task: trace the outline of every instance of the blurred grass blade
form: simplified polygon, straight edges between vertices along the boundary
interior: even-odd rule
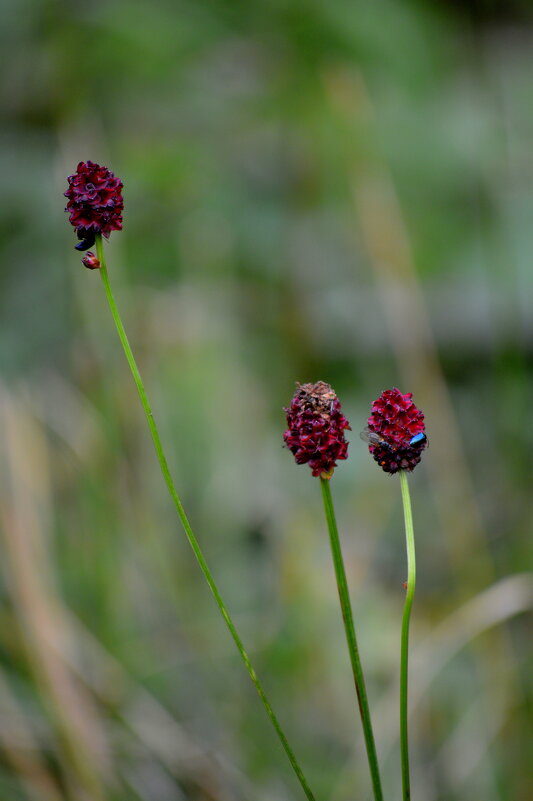
[[[48,472],[45,446],[40,431],[10,398],[6,391],[0,396],[0,424],[7,460],[8,482],[8,496],[1,505],[3,522],[3,559],[9,593],[16,612],[21,637],[26,649],[28,666],[38,688],[45,708],[49,713],[56,732],[58,757],[62,760],[65,779],[72,786],[70,797],[95,801],[104,798],[101,780],[104,770],[102,757],[106,752],[105,737],[89,698],[76,683],[47,641],[52,638],[60,640],[66,636],[62,614],[62,605],[54,586],[47,545],[42,533],[43,510],[49,501]]]

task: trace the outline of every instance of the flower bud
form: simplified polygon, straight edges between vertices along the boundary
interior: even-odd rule
[[[89,269],[99,269],[101,265],[100,262],[96,256],[92,251],[88,251],[82,260],[84,266]]]

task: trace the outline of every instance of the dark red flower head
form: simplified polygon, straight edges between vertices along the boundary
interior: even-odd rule
[[[324,478],[330,478],[338,460],[347,458],[348,445],[343,432],[351,427],[342,412],[340,403],[330,384],[320,381],[315,383],[299,384],[289,408],[284,409],[287,419],[288,429],[284,434],[284,441],[294,456],[297,464],[309,463],[313,476],[320,476]]]
[[[64,193],[68,200],[65,211],[69,212],[69,221],[76,230],[78,239],[83,240],[75,248],[79,250],[86,250],[94,244],[96,235],[101,234],[108,239],[112,230],[121,230],[123,205],[122,190],[123,184],[110,170],[91,161],[78,163],[76,173],[68,177],[69,189]]]
[[[361,435],[369,444],[369,451],[384,471],[392,474],[402,470],[412,471],[420,461],[422,453],[428,443],[425,433],[424,415],[415,405],[412,400],[412,393],[402,394],[396,387],[383,392],[377,400],[373,402],[367,428]]]

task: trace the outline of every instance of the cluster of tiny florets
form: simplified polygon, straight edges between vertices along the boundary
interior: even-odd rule
[[[396,387],[383,392],[377,400],[373,402],[368,420],[368,431],[378,435],[369,441],[369,451],[385,472],[393,474],[401,470],[412,471],[420,461],[422,453],[427,444],[426,439],[416,445],[411,445],[411,440],[417,435],[425,433],[424,415],[416,406],[412,400],[412,393],[402,394]]]
[[[78,239],[83,240],[75,247],[79,250],[86,250],[94,244],[96,235],[100,234],[108,238],[112,230],[122,230],[122,219],[123,203],[122,192],[123,184],[110,170],[89,160],[78,164],[76,172],[68,177],[69,188],[64,194],[69,199],[65,210],[69,213],[69,221],[76,230]]]
[[[320,476],[324,478],[330,478],[338,460],[346,459],[348,446],[343,432],[351,427],[341,411],[341,405],[335,393],[329,384],[321,381],[314,384],[310,383],[299,385],[290,405],[285,411],[288,427],[284,434],[285,443],[294,456],[298,464],[308,463],[312,470],[313,476]]]

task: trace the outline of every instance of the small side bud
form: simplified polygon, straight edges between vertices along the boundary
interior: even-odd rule
[[[83,265],[87,268],[92,270],[93,269],[100,269],[101,265],[97,257],[92,251],[88,251],[82,260]]]

